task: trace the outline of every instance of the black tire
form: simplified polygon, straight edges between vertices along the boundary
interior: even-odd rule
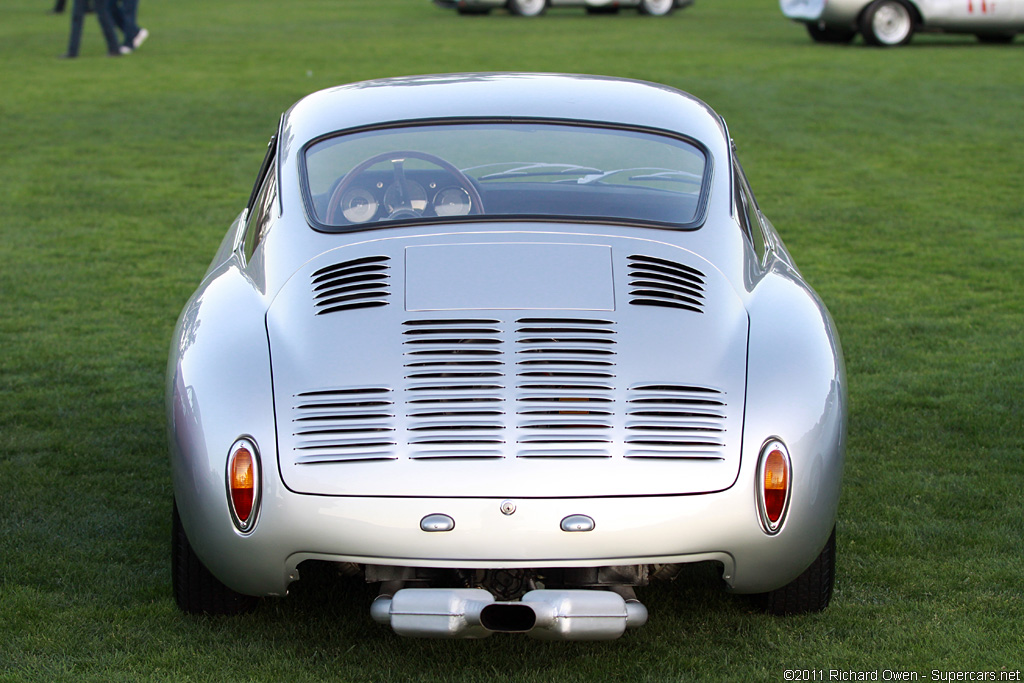
[[[477,15],[486,15],[490,13],[490,7],[457,7],[457,12],[461,15],[468,15],[472,16]]]
[[[1008,44],[1013,42],[1016,34],[1008,33],[981,33],[983,34],[977,34],[978,41],[985,44]]]
[[[833,592],[835,572],[836,540],[836,532],[834,527],[829,539],[816,560],[802,574],[789,584],[773,591],[755,596],[755,602],[763,609],[772,614],[780,616],[821,612],[829,606]]]
[[[666,16],[672,13],[675,7],[675,1],[669,2],[665,0],[641,0],[638,9],[641,14],[653,16]]]
[[[181,523],[175,502],[172,514],[172,585],[176,604],[182,611],[192,614],[225,615],[236,615],[252,611],[257,605],[257,598],[237,593],[220,582],[202,563],[193,551]]]
[[[507,6],[510,13],[514,15],[527,17],[538,16],[542,15],[547,10],[547,4],[546,0],[508,0]]]
[[[589,14],[594,15],[606,15],[617,14],[620,8],[616,5],[604,5],[602,6],[587,6],[585,11]]]
[[[869,45],[884,47],[895,47],[909,43],[913,35],[917,22],[915,13],[909,6],[900,0],[875,0],[867,8],[861,18],[860,25],[861,34]]]
[[[813,23],[806,24],[808,33],[815,42],[833,44],[847,44],[851,42],[856,35],[856,31],[848,28],[823,27]]]

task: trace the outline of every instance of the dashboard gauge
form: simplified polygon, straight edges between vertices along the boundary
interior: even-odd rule
[[[440,217],[462,216],[468,214],[472,208],[472,202],[470,197],[464,189],[456,187],[443,189],[435,195],[433,204],[436,215]]]
[[[424,188],[416,182],[407,180],[403,184],[403,188],[399,187],[398,183],[391,184],[385,192],[383,201],[385,207],[389,214],[401,209],[410,209],[421,214],[427,207],[427,197]]]
[[[341,201],[342,212],[345,219],[351,223],[363,223],[369,221],[378,213],[378,202],[371,193],[364,189],[357,188],[346,192]]]

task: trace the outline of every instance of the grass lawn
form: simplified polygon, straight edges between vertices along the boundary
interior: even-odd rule
[[[666,20],[559,9],[536,21],[507,16],[461,17],[423,0],[143,0],[139,18],[153,36],[135,56],[108,60],[95,18],[87,17],[81,58],[64,61],[69,19],[47,14],[48,0],[4,0],[0,8],[0,557],[0,680],[323,680],[368,681],[783,680],[786,669],[912,672],[929,681],[933,671],[1019,671],[1024,663],[1024,195],[1024,37],[1009,46],[982,46],[971,37],[925,36],[898,50],[813,45],[802,28],[783,19],[774,0],[703,0]],[[304,94],[331,85],[381,76],[468,70],[525,70],[600,73],[659,81],[697,94],[726,117],[759,201],[837,321],[846,353],[851,395],[850,436],[838,539],[838,584],[832,607],[820,616],[778,619],[753,611],[745,601],[718,591],[715,575],[697,566],[676,583],[649,587],[640,596],[652,611],[649,625],[613,643],[542,643],[501,636],[474,643],[403,640],[369,620],[367,587],[311,575],[285,600],[265,601],[254,615],[233,619],[186,617],[172,605],[169,568],[170,488],[163,409],[164,366],[173,323],[249,190],[279,113]]]

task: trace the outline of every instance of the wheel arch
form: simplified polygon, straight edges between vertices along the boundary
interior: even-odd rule
[[[168,442],[175,501],[185,535],[199,560],[222,582],[226,577],[219,551],[225,537],[232,538],[238,533],[231,522],[226,477],[229,446],[242,435],[251,438],[262,452],[262,480],[265,488],[276,480],[276,444],[270,368],[270,353],[265,324],[265,300],[243,271],[236,255],[212,273],[184,308],[175,329],[167,366],[166,407]]]

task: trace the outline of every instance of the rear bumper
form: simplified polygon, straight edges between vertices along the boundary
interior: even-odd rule
[[[284,595],[290,582],[298,579],[298,564],[310,559],[377,565],[446,568],[524,568],[686,563],[713,560],[723,563],[725,581],[736,592],[765,592],[789,583],[816,558],[834,525],[840,471],[821,462],[797,471],[793,497],[783,530],[770,537],[759,526],[752,475],[725,492],[703,495],[573,499],[516,499],[514,514],[503,514],[501,498],[460,498],[326,497],[291,493],[270,475],[256,528],[245,536],[232,527],[223,495],[187,500],[188,492],[178,488],[179,504],[188,537],[204,562],[219,579],[238,592],[254,595]],[[447,514],[454,522],[453,530],[427,533],[420,528],[421,519],[432,514]],[[595,521],[593,531],[565,532],[559,525],[569,515],[587,515]]]

